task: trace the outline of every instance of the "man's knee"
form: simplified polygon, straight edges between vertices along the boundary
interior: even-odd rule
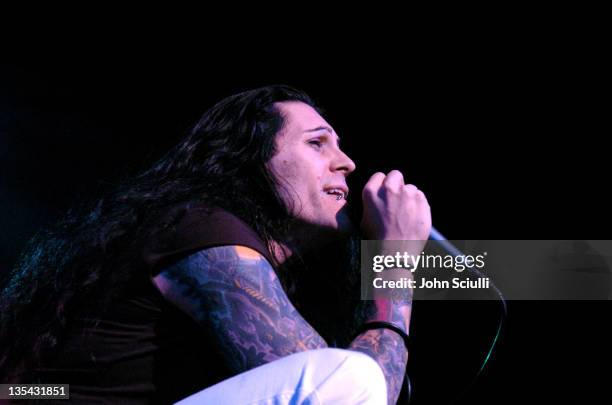
[[[386,382],[384,374],[379,364],[371,357],[363,353],[354,351],[346,350],[349,352],[347,360],[345,364],[346,368],[350,371],[352,382],[357,386],[363,387],[372,392],[377,392],[384,391],[386,396]]]
[[[329,348],[316,350],[312,353],[315,363],[319,361],[325,362],[333,367],[333,371],[325,383],[334,386],[338,393],[342,391],[350,398],[361,401],[367,399],[367,403],[376,403],[380,401],[386,402],[386,381],[382,370],[378,363],[372,358],[364,353],[348,350]]]

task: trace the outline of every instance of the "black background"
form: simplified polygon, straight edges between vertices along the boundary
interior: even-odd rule
[[[223,53],[204,44],[184,52],[158,53],[154,46],[145,52],[136,44],[121,53],[76,51],[64,56],[50,49],[34,58],[9,58],[0,70],[0,275],[6,275],[27,239],[42,226],[51,223],[76,200],[101,192],[126,175],[145,167],[183,136],[205,110],[226,95],[265,84],[286,83],[305,90],[321,104],[358,168],[349,184],[355,192],[374,171],[403,170],[406,180],[419,186],[428,197],[436,227],[452,239],[610,239],[608,179],[609,93],[603,56],[596,47],[562,41],[556,44],[543,39],[527,47],[493,43],[478,49],[459,44],[452,52],[446,47],[432,48],[425,54],[414,55],[411,48],[352,54],[352,58],[305,52],[288,59],[275,52],[240,52],[228,45]],[[458,401],[462,403],[500,403],[532,400],[567,403],[603,403],[609,396],[604,381],[610,376],[610,301],[591,302],[509,302],[509,319],[484,374]],[[410,364],[416,403],[449,403],[473,378],[495,333],[499,313],[497,303],[416,303],[412,327],[413,347]]]

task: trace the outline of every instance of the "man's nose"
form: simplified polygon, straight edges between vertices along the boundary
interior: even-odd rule
[[[356,164],[343,152],[339,150],[337,155],[333,162],[332,167],[333,171],[344,171],[346,176],[356,169]]]

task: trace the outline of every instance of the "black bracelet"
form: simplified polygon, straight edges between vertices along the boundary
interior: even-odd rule
[[[388,329],[393,331],[400,335],[403,340],[407,350],[409,349],[409,335],[400,328],[389,322],[381,321],[371,321],[363,324],[358,328],[357,335],[358,335],[368,330],[379,329],[383,328],[384,329]]]

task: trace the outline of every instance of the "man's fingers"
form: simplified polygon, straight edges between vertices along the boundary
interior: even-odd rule
[[[414,185],[412,184],[407,184],[403,186],[403,190],[405,194],[411,198],[419,199],[419,194],[422,195],[424,194]]]
[[[370,178],[364,187],[363,192],[364,197],[367,195],[373,196],[377,194],[385,178],[385,174],[381,172],[375,172]]]
[[[396,170],[391,170],[383,181],[383,192],[389,192],[395,194],[399,194],[404,186],[404,179],[403,175],[400,171]]]
[[[386,175],[380,172],[377,172],[372,175],[366,184],[363,190],[363,197],[367,196],[371,197],[376,196],[382,197],[387,193],[391,193],[396,195],[403,194],[420,201],[426,201],[425,195],[414,184],[404,184],[404,178],[402,173],[397,170],[392,170]]]

